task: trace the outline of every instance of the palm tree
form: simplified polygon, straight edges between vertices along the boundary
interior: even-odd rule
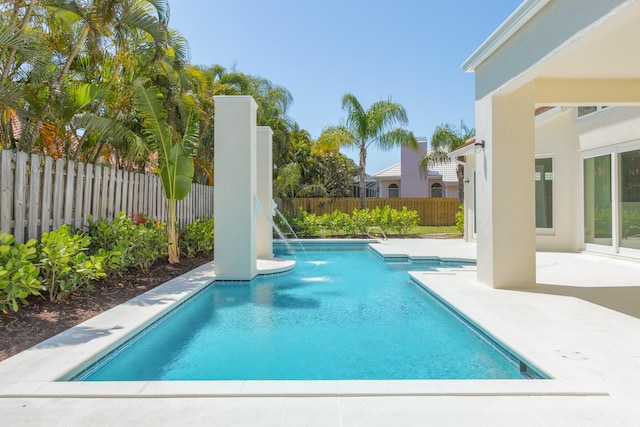
[[[162,58],[167,43],[168,31],[168,2],[164,0],[153,1],[139,0],[122,0],[97,4],[95,14],[100,17],[101,26],[100,37],[94,42],[112,47],[103,52],[98,61],[77,61],[86,64],[92,64],[83,80],[104,82],[109,91],[108,96],[102,96],[99,101],[93,103],[90,116],[107,117],[115,122],[119,115],[129,119],[131,110],[122,112],[113,106],[113,100],[131,99],[132,74],[137,75],[139,70],[144,70]],[[79,138],[79,142],[73,155],[75,161],[86,150],[84,144],[88,137],[94,137],[95,143],[91,153],[84,153],[87,161],[95,162],[110,135],[95,134],[86,129]],[[109,97],[112,105],[106,105]],[[128,76],[122,70],[127,69]]]
[[[173,136],[174,132],[167,123],[166,116],[162,102],[162,93],[154,86],[145,88],[141,81],[137,81],[134,85],[137,108],[144,119],[143,123],[148,141],[152,151],[157,152],[160,160],[160,168],[159,173],[168,206],[167,232],[168,236],[168,259],[170,263],[178,263],[180,259],[178,244],[178,233],[176,227],[176,202],[185,198],[190,191],[194,173],[193,153],[189,149],[197,144],[198,134],[198,122],[196,118],[190,119],[182,137],[178,139]]]
[[[444,124],[437,126],[431,138],[431,150],[420,159],[419,166],[420,172],[423,177],[427,177],[429,168],[436,164],[441,164],[450,161],[448,154],[465,144],[471,138],[475,135],[475,129],[467,127],[463,121],[461,121],[460,129],[456,129],[452,124]],[[463,164],[459,163],[456,170],[459,183],[458,185],[459,197],[459,204],[464,203],[464,187],[463,183],[464,177],[464,168]]]
[[[328,127],[324,129],[319,139],[322,145],[350,146],[359,150],[360,209],[364,209],[366,193],[366,164],[367,150],[373,144],[377,149],[386,150],[401,146],[407,146],[417,149],[417,141],[413,133],[396,125],[406,125],[408,121],[406,111],[402,105],[392,102],[391,99],[378,101],[366,111],[354,95],[347,93],[342,97],[342,107],[347,113],[347,120],[343,125]]]

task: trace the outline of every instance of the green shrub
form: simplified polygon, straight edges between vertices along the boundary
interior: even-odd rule
[[[335,212],[323,214],[319,219],[318,224],[320,229],[321,237],[325,237],[327,229],[329,231],[329,235],[335,235],[349,233],[347,230],[351,229],[351,219],[349,215],[338,210],[333,211]]]
[[[121,213],[112,222],[102,219],[94,222],[90,215],[88,219],[88,234],[91,239],[88,253],[103,256],[105,260],[104,264],[105,272],[109,277],[122,277],[128,268],[132,267],[135,261],[135,256],[129,244],[133,228],[131,220]]]
[[[299,236],[315,236],[320,232],[321,236],[328,235],[334,236],[339,234],[356,235],[366,235],[370,227],[380,227],[387,234],[392,231],[397,234],[406,235],[410,228],[418,224],[419,216],[417,211],[409,210],[405,207],[399,211],[386,206],[382,208],[378,207],[372,210],[366,209],[354,209],[351,216],[337,210],[331,213],[326,213],[320,216],[300,210],[299,215],[294,221]]]
[[[194,222],[185,226],[179,233],[179,246],[182,254],[189,258],[192,258],[200,253],[210,253],[213,251],[214,243],[214,219],[212,216],[209,220],[197,218]]]
[[[155,261],[168,256],[168,236],[164,223],[149,220],[139,225],[138,224],[131,247],[135,255],[135,261],[133,266],[144,272],[148,271]]]
[[[32,239],[25,244],[14,245],[14,236],[0,232],[0,310],[6,313],[9,308],[17,312],[19,307],[18,302],[24,305],[27,304],[26,298],[31,295],[40,295],[41,285],[40,281],[38,280],[39,270],[33,263],[37,258],[36,241]]]
[[[295,221],[287,211],[281,211],[277,210],[279,211],[274,215],[272,219],[275,226],[277,226],[280,231],[286,237],[287,234],[291,235],[291,230],[294,230],[295,233],[298,234],[297,226]],[[274,237],[280,237],[277,230],[274,229]]]
[[[64,225],[57,230],[44,233],[42,238],[39,259],[43,285],[49,291],[49,300],[54,301],[61,300],[71,293],[83,288],[89,288],[91,281],[105,276],[103,265],[103,257],[96,255],[87,255],[86,251],[88,250],[91,240],[90,236],[71,233],[69,226]]]
[[[100,249],[107,251],[101,255],[107,257],[107,270],[109,275],[119,277],[128,269],[133,267],[146,272],[156,260],[167,255],[167,234],[163,224],[138,215],[135,223],[123,211],[112,222],[102,219],[94,222],[89,218],[89,229],[88,233],[91,237],[90,253],[98,255]],[[115,258],[119,257],[119,261]]]
[[[377,207],[373,210],[372,214],[372,218],[373,222],[369,226],[379,226],[387,235],[392,229],[394,224],[397,220],[397,210],[391,208],[391,207],[387,205],[382,208]]]
[[[298,237],[309,237],[317,235],[320,229],[320,223],[319,219],[317,215],[312,213],[307,213],[304,209],[300,208],[298,215],[293,222],[293,226],[297,233]]]
[[[392,231],[394,231],[401,235],[407,235],[410,228],[418,225],[419,217],[417,211],[413,210],[409,210],[404,205],[401,211],[394,211],[395,213],[391,227]]]
[[[458,211],[455,216],[455,224],[456,230],[457,230],[462,233],[464,230],[464,204],[461,204],[458,209]]]
[[[350,234],[355,234],[366,235],[368,228],[374,225],[374,213],[368,209],[354,209],[351,216],[352,223],[350,227]]]

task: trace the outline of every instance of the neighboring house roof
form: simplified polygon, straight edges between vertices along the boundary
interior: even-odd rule
[[[444,182],[453,182],[458,183],[458,179],[456,169],[457,171],[457,164],[454,162],[449,162],[445,163],[440,163],[432,166],[429,172],[430,176],[432,172],[436,172],[441,175]]]
[[[368,182],[372,182],[376,180],[375,176],[365,173],[365,181]],[[360,181],[360,177],[361,176],[357,175],[353,177],[353,181],[357,183],[361,182]]]
[[[401,163],[399,162],[377,173],[373,177],[377,180],[383,178],[385,179],[396,178],[396,179],[401,177]]]
[[[427,174],[434,177],[441,176],[444,182],[458,182],[457,171],[456,173],[457,165],[455,162],[449,162],[445,163],[440,163],[432,166]],[[379,181],[382,180],[397,179],[401,177],[401,163],[397,163],[373,175],[374,178]]]

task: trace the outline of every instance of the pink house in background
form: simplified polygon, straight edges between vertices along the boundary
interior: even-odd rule
[[[401,161],[373,175],[379,186],[379,198],[394,198],[398,197],[409,198],[458,198],[458,179],[456,173],[456,163],[452,161],[435,165],[430,169],[426,178],[421,177],[418,165],[420,160],[428,151],[428,146],[426,138],[418,137],[418,152],[403,146],[401,150]]]

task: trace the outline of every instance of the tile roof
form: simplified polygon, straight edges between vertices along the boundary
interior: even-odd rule
[[[435,171],[442,175],[444,182],[458,182],[457,172],[457,163],[452,161],[448,162],[434,165],[431,169],[431,171]]]
[[[450,162],[435,164],[429,171],[429,176],[442,176],[444,182],[458,182],[457,173],[457,164],[451,160]],[[374,178],[378,180],[382,179],[401,178],[401,163],[397,163],[373,175]]]
[[[377,179],[382,178],[399,178],[401,175],[401,163],[399,162],[373,175],[373,177]]]

